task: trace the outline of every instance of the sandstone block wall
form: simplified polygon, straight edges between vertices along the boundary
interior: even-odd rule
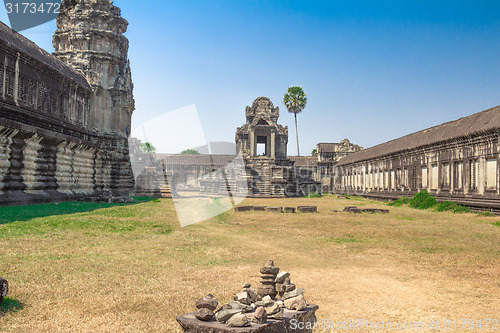
[[[58,59],[39,48],[30,41],[0,23],[0,205],[13,205],[74,199],[109,193],[116,195],[129,195],[133,187],[133,180],[129,158],[127,138],[122,135],[97,131],[89,127],[91,108],[89,104],[93,91],[83,76]]]

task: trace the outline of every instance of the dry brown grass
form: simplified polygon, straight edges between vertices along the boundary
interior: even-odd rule
[[[286,214],[259,212],[228,213],[199,224],[180,228],[170,200],[55,217],[45,217],[0,225],[0,275],[9,280],[11,290],[9,296],[23,304],[23,309],[5,314],[0,320],[0,332],[180,332],[174,316],[192,311],[195,299],[211,292],[222,302],[228,301],[246,280],[256,286],[259,279],[258,268],[271,257],[280,268],[292,273],[292,281],[307,290],[305,299],[320,306],[317,315],[319,320],[426,321],[433,319],[499,318],[500,298],[500,228],[491,224],[499,221],[499,217],[479,217],[473,214],[457,214],[415,210],[407,207],[390,207],[389,215],[334,213],[333,209],[342,210],[345,205],[381,208],[385,204],[359,199],[348,200],[327,197],[318,199],[247,199],[242,205],[292,206],[313,204],[318,206],[319,214]]]

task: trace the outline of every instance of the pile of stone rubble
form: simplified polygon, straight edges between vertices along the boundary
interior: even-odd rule
[[[217,310],[218,300],[211,294],[201,298],[196,301],[196,307],[198,310],[195,315],[198,320],[205,321],[209,321],[215,318],[219,323],[224,323],[229,327],[242,327],[249,326],[251,322],[261,324],[266,323],[268,319],[278,320],[282,320],[284,309],[301,311],[307,307],[307,303],[304,297],[305,289],[296,287],[290,280],[290,275],[287,271],[279,273],[279,268],[274,266],[273,260],[268,260],[265,266],[261,267],[260,271],[261,275],[260,286],[256,289],[248,283],[244,284],[242,290],[235,295],[233,301],[223,305]]]

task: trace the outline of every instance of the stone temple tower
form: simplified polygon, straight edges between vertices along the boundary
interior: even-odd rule
[[[57,30],[53,37],[54,55],[71,66],[85,77],[93,90],[90,105],[91,112],[89,122],[89,128],[99,132],[103,132],[121,137],[128,137],[130,133],[131,115],[134,110],[133,87],[128,56],[128,40],[123,34],[127,31],[128,22],[121,15],[120,9],[109,0],[63,0],[57,22]]]

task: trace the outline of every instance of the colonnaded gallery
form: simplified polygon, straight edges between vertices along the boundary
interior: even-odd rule
[[[55,52],[51,55],[0,22],[0,205],[7,205],[94,198],[102,196],[127,197],[144,190],[144,184],[168,182],[177,190],[213,193],[230,188],[240,194],[258,197],[277,197],[300,196],[312,191],[356,194],[385,199],[411,195],[424,188],[442,200],[452,200],[474,207],[499,208],[499,164],[500,107],[495,107],[366,149],[344,139],[338,143],[318,143],[315,156],[301,157],[287,155],[288,129],[278,123],[279,110],[268,97],[258,97],[241,114],[247,119],[242,126],[236,129],[234,153],[222,155],[178,155],[158,154],[152,158],[138,149],[139,142],[130,137],[131,115],[134,110],[133,87],[128,59],[128,40],[123,36],[128,24],[110,0],[63,1],[53,40]],[[233,172],[226,172],[226,166],[235,161],[240,157],[244,167]]]

